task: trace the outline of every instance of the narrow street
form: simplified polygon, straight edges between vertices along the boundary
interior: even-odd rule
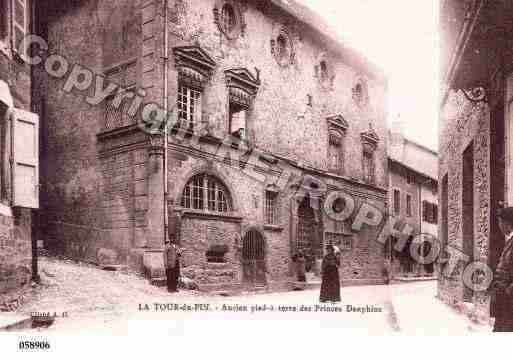
[[[168,294],[165,289],[151,286],[143,279],[132,274],[104,271],[90,265],[42,257],[40,265],[42,284],[34,288],[19,313],[44,312],[57,313],[58,317],[50,328],[29,330],[31,331],[77,333],[85,329],[120,335],[151,329],[174,336],[191,334],[198,335],[219,331],[231,328],[250,333],[264,332],[278,335],[284,331],[291,333],[307,330],[334,330],[341,332],[379,335],[397,332],[407,334],[463,334],[474,331],[485,331],[490,329],[477,326],[438,301],[435,297],[436,281],[380,286],[342,287],[342,304],[320,304],[318,300],[318,290],[297,291],[284,293],[243,294],[235,296],[208,296],[192,291],[182,291],[176,294]],[[348,306],[365,308],[369,312],[348,311]],[[196,304],[209,305],[208,309],[203,306],[193,308]],[[301,311],[302,306],[312,311]],[[179,309],[175,310],[174,304],[178,304]]]

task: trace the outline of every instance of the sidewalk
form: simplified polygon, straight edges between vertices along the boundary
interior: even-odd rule
[[[421,292],[413,294],[400,294],[392,293],[391,298],[392,305],[395,312],[399,329],[402,334],[415,335],[463,335],[472,332],[491,332],[492,328],[472,322],[469,318],[435,298],[434,293]]]

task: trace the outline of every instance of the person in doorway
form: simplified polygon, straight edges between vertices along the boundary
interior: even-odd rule
[[[177,291],[178,279],[178,275],[177,264],[179,264],[178,259],[176,248],[170,241],[166,241],[165,246],[164,257],[164,261],[166,273],[166,277],[167,287],[168,291],[172,293]]]
[[[340,302],[340,281],[338,269],[340,264],[340,260],[339,256],[335,255],[335,251],[333,245],[327,245],[327,253],[324,257],[322,263],[322,268],[321,270],[322,278],[320,294],[320,302]]]
[[[491,307],[492,311],[491,316],[495,318],[493,332],[513,332],[513,207],[498,209],[498,225],[505,237],[505,245],[495,271],[493,281],[491,285],[491,300],[492,304]]]
[[[304,254],[302,250],[299,250],[294,259],[296,265],[296,269],[297,281],[300,282],[306,282],[306,259]]]

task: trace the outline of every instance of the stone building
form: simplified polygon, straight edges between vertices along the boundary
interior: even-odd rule
[[[31,2],[23,0],[0,0],[0,311],[15,310],[19,303],[20,293],[30,282],[33,271],[32,254],[35,247],[36,232],[33,236],[32,224],[37,222],[36,212],[31,209],[38,208],[38,168],[39,164],[38,151],[38,115],[33,112],[38,112],[32,101],[32,92],[31,69],[25,61],[23,48],[20,44],[21,38],[32,29],[32,11]]]
[[[336,223],[325,215],[318,203],[326,196],[321,190],[343,190],[355,197],[358,207],[365,201],[385,210],[387,197],[386,110],[387,81],[382,72],[334,36],[315,14],[293,1],[185,0],[150,1],[62,0],[44,7],[44,32],[51,53],[62,55],[69,63],[68,74],[41,74],[45,105],[44,164],[42,205],[45,215],[44,234],[46,247],[79,258],[106,265],[127,265],[156,278],[162,275],[161,254],[165,237],[175,241],[184,249],[182,273],[197,281],[204,288],[244,284],[284,283],[292,271],[291,257],[299,248],[307,252],[314,272],[325,242],[338,243],[342,250],[342,280],[346,283],[372,283],[382,281],[383,246],[375,240],[374,228],[354,233],[346,222]],[[66,87],[76,63],[124,89],[110,95],[105,102],[93,107],[90,100],[95,87]],[[146,105],[138,109],[130,98],[119,102],[119,93],[140,95],[144,100],[172,113],[166,136],[141,131]],[[295,195],[308,174],[318,194]]]
[[[496,212],[501,203],[513,205],[513,196],[511,156],[511,111],[509,106],[513,92],[512,81],[513,38],[512,33],[513,6],[512,2],[479,1],[442,1],[440,16],[442,55],[442,100],[441,104],[439,181],[440,185],[440,223],[439,236],[448,247],[451,258],[458,259],[457,264],[448,266],[447,274],[439,278],[439,296],[448,303],[468,307],[486,317],[489,312],[489,296],[479,288],[465,285],[463,279],[469,262],[478,261],[494,269],[504,245],[504,238],[498,227]]]
[[[390,215],[398,217],[413,229],[413,234],[431,235],[435,240],[438,236],[438,156],[436,152],[412,140],[405,137],[399,127],[393,126],[390,135],[388,161]],[[405,246],[402,251],[393,250],[398,240],[392,239],[396,243],[387,248],[390,252],[386,254],[391,260],[394,276],[415,275],[431,275],[434,271],[433,263],[420,265],[414,261],[409,252],[411,246]]]

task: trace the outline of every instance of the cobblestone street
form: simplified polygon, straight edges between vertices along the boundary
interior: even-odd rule
[[[317,290],[230,296],[208,296],[192,291],[182,291],[176,294],[169,294],[162,288],[150,286],[147,281],[132,274],[104,271],[93,266],[69,261],[42,258],[40,264],[42,285],[32,289],[19,313],[28,315],[32,312],[68,313],[66,318],[58,317],[51,328],[38,330],[50,332],[79,332],[87,328],[97,333],[101,332],[121,334],[142,331],[147,328],[174,336],[216,332],[222,322],[224,328],[233,328],[231,323],[236,322],[238,330],[255,332],[261,330],[277,334],[285,330],[290,333],[306,327],[310,330],[336,330],[341,332],[371,334],[384,334],[396,332],[407,334],[463,334],[474,331],[486,331],[490,328],[477,326],[435,299],[435,281],[382,286],[342,287],[342,304],[319,304]],[[312,310],[299,312],[302,306]],[[348,306],[353,306],[353,311],[348,311]],[[368,312],[361,313],[362,308]],[[175,310],[174,304],[180,308]]]

